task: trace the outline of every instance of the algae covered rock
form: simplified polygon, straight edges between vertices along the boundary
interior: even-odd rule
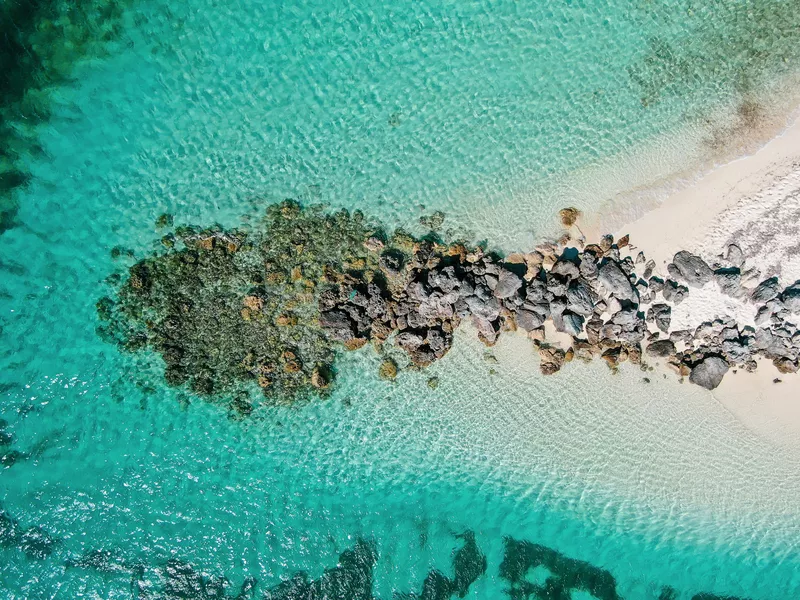
[[[290,200],[269,208],[262,227],[254,231],[185,227],[176,230],[176,245],[134,264],[113,296],[98,301],[98,316],[101,321],[100,333],[130,352],[148,347],[163,357],[165,379],[169,385],[185,385],[202,396],[215,396],[258,386],[269,399],[292,400],[328,390],[334,371],[320,365],[331,365],[335,357],[333,343],[320,325],[320,320],[340,325],[342,341],[354,338],[353,315],[320,312],[318,301],[326,280],[350,277],[348,266],[360,263],[365,268],[378,268],[377,259],[364,245],[373,230],[360,213],[325,214],[319,207],[302,208]]]
[[[389,359],[383,361],[379,368],[379,375],[382,379],[391,380],[396,379],[398,373],[398,369],[397,364],[393,361]]]

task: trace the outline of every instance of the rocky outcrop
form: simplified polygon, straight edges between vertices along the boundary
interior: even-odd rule
[[[700,256],[679,251],[667,268],[670,278],[665,280],[653,274],[656,266],[640,251],[635,258],[621,257],[619,244],[606,235],[600,243],[582,248],[541,246],[532,265],[524,259],[506,260],[477,248],[443,246],[420,242],[402,262],[406,267],[401,273],[383,268],[387,283],[369,292],[364,283],[341,286],[333,305],[320,305],[324,316],[320,321],[334,340],[363,335],[370,337],[369,327],[356,319],[343,323],[340,316],[353,313],[353,304],[369,302],[375,294],[385,299],[386,307],[377,320],[383,339],[394,336],[395,343],[407,352],[411,361],[422,367],[442,357],[452,343],[452,332],[467,318],[485,344],[493,345],[505,331],[523,330],[538,348],[542,374],[556,374],[573,356],[586,361],[601,356],[613,370],[626,361],[639,364],[644,357],[665,361],[677,374],[706,389],[715,389],[731,367],[754,370],[756,357],[768,358],[783,374],[799,370],[800,333],[785,317],[800,310],[800,282],[782,290],[774,277],[749,290],[740,275],[745,262],[739,247],[728,247],[728,266],[715,265],[714,271]],[[695,330],[671,331],[673,307],[688,298],[691,287],[703,287],[714,279],[722,293],[737,298],[747,298],[759,305],[756,327],[745,327],[722,319],[703,324]],[[573,344],[562,348],[545,340],[543,326],[549,321],[555,331],[569,336]]]
[[[775,276],[757,284],[759,273],[746,267],[742,250],[729,246],[726,259],[713,261],[714,271],[701,257],[682,250],[667,267],[669,278],[659,276],[654,262],[630,246],[630,240],[604,236],[598,244],[542,244],[530,253],[505,257],[463,242],[443,243],[434,234],[419,240],[400,230],[388,236],[378,224],[344,211],[332,215],[288,201],[269,208],[264,231],[182,228],[164,236],[165,253],[136,262],[120,282],[116,298],[102,298],[97,304],[101,335],[132,351],[148,347],[160,353],[165,363],[165,379],[172,385],[187,385],[201,396],[245,392],[248,385],[255,382],[270,399],[326,394],[334,380],[336,349],[354,350],[371,343],[383,356],[379,375],[391,381],[407,363],[423,368],[442,358],[452,348],[454,331],[466,320],[489,347],[508,331],[524,331],[540,355],[543,374],[556,374],[571,359],[589,360],[600,356],[614,370],[625,361],[648,368],[643,359],[663,360],[681,376],[712,390],[729,369],[754,370],[758,357],[772,361],[782,373],[796,372],[800,359],[800,333],[790,316],[800,313],[800,281],[782,289]],[[687,298],[691,290],[714,280],[724,294],[756,304],[755,326],[745,327],[725,318],[703,324],[694,331],[672,331],[672,309]],[[561,348],[544,337],[550,327],[571,342]],[[249,403],[236,400],[231,406],[243,414],[249,413]]]

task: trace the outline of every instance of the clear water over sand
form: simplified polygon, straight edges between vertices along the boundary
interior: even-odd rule
[[[124,357],[96,337],[95,300],[107,292],[104,279],[127,264],[108,255],[118,244],[142,255],[158,247],[153,221],[167,211],[180,223],[236,223],[243,216],[256,219],[264,204],[288,197],[364,210],[393,224],[415,224],[421,214],[441,208],[450,228],[503,244],[549,234],[564,197],[552,191],[571,175],[673,131],[687,131],[683,144],[663,148],[663,164],[684,168],[700,149],[715,150],[711,116],[740,108],[795,65],[797,15],[784,3],[699,4],[506,2],[379,5],[201,2],[183,8],[149,1],[132,7],[128,26],[111,57],[76,66],[74,84],[54,90],[52,116],[39,131],[45,154],[30,159],[31,184],[18,192],[18,225],[0,236],[0,385],[14,448],[29,455],[0,473],[0,503],[23,526],[38,525],[61,541],[48,558],[34,560],[12,544],[2,549],[0,587],[7,598],[131,597],[131,572],[63,567],[65,561],[102,548],[142,566],[142,580],[159,589],[158,570],[172,557],[239,585],[249,575],[258,578],[257,596],[301,568],[316,578],[361,536],[377,547],[373,592],[380,599],[419,590],[431,567],[450,573],[456,534],[471,529],[488,562],[487,572],[470,587],[470,598],[503,598],[508,583],[499,576],[504,536],[531,541],[611,572],[621,597],[656,599],[669,584],[682,599],[703,591],[759,599],[795,597],[800,587],[796,542],[800,528],[797,459],[746,431],[707,395],[665,379],[646,384],[637,370],[611,375],[603,365],[574,365],[554,378],[542,379],[525,340],[510,340],[494,350],[495,362],[465,336],[433,371],[442,381],[435,391],[426,386],[429,374],[403,373],[394,385],[377,380],[377,359],[370,349],[343,357],[339,388],[325,403],[292,408],[262,408],[245,422],[229,420],[227,410],[165,387],[155,359]]]

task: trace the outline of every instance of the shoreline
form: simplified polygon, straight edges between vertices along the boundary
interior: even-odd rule
[[[800,117],[796,113],[793,121],[776,136],[754,152],[720,165],[668,196],[655,208],[619,228],[615,237],[629,235],[634,246],[640,246],[656,264],[655,272],[666,275],[666,267],[676,252],[686,250],[699,255],[709,262],[724,253],[728,244],[735,243],[742,249],[747,266],[757,270],[759,281],[779,275],[783,286],[800,279],[800,248],[796,229],[800,221]],[[784,376],[768,361],[759,361],[759,368],[754,372],[740,371],[728,377],[711,393],[744,427],[775,444],[796,446],[800,444],[800,383],[796,377]],[[752,305],[727,298],[716,287],[693,292],[673,315],[681,325],[691,327],[710,319],[734,316],[746,326],[755,313]],[[581,229],[593,240],[598,223],[594,221]]]

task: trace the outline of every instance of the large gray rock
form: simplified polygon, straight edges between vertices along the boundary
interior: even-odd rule
[[[651,342],[646,348],[646,352],[649,356],[656,357],[667,357],[675,352],[675,346],[673,342],[668,339]]]
[[[529,332],[542,326],[545,320],[544,316],[540,313],[524,309],[520,309],[516,314],[515,320],[518,326],[527,332]]]
[[[487,342],[493,344],[499,335],[499,322],[495,320],[490,320],[477,316],[473,316],[472,321],[479,333],[483,335]]]
[[[319,323],[322,328],[326,330],[328,336],[332,339],[345,342],[355,338],[355,325],[348,314],[341,310],[328,310],[320,313],[319,319]]]
[[[629,279],[615,261],[608,260],[600,267],[598,278],[608,294],[612,294],[617,298],[621,300],[629,300],[635,303],[638,299],[635,290]]]
[[[526,289],[526,300],[530,302],[537,303],[545,302],[547,293],[548,291],[545,282],[535,277],[528,285]]]
[[[665,333],[668,332],[671,321],[671,308],[668,304],[658,303],[660,304],[655,304],[648,309],[647,320],[655,323],[659,330]]]
[[[579,277],[579,267],[571,261],[560,259],[553,266],[550,270],[550,273],[558,275],[570,279],[575,279]]]
[[[567,302],[565,298],[561,297],[555,298],[550,302],[550,310],[552,315],[559,315],[564,312],[567,308]]]
[[[631,329],[636,326],[642,321],[636,309],[629,309],[618,312],[611,317],[611,322],[620,326],[624,329]]]
[[[582,316],[568,312],[564,312],[564,313],[554,318],[554,324],[557,331],[569,334],[570,336],[576,337],[580,335],[583,329],[583,324],[584,320]]]
[[[522,286],[522,279],[514,273],[505,269],[500,271],[497,284],[494,288],[494,293],[495,297],[502,299],[508,298],[516,294]]]
[[[764,305],[759,308],[754,318],[754,324],[759,327],[768,323],[773,314],[773,306],[769,303]]]
[[[667,280],[662,291],[664,299],[668,302],[671,302],[677,305],[681,303],[688,295],[689,291],[687,287],[679,284],[671,280]]]
[[[780,292],[778,278],[776,277],[772,277],[760,283],[753,291],[751,295],[751,301],[757,304],[765,303],[778,296],[779,292]]]
[[[726,258],[729,264],[735,267],[741,268],[745,261],[743,252],[738,245],[734,244],[730,244],[727,249]]]
[[[785,308],[795,314],[800,313],[800,280],[785,289],[781,295],[781,299]]]
[[[492,321],[498,318],[501,308],[499,302],[494,297],[487,300],[483,300],[477,296],[471,296],[465,299],[472,315]]]
[[[592,295],[588,287],[579,282],[574,284],[568,289],[566,294],[567,300],[567,308],[572,312],[586,316],[592,314],[594,307]]]
[[[722,351],[728,360],[734,363],[743,363],[751,359],[751,353],[748,345],[741,340],[737,339],[727,339],[722,342],[721,347]]]
[[[579,267],[580,275],[587,280],[593,280],[597,278],[598,274],[598,269],[596,261],[587,253],[585,253]]]
[[[714,272],[714,277],[722,293],[731,296],[735,296],[740,291],[741,283],[741,275],[738,268],[731,268],[729,269],[720,269]]]
[[[690,382],[710,390],[715,389],[720,383],[728,370],[728,364],[724,359],[714,356],[709,356],[693,368],[689,378]]]
[[[395,341],[397,345],[405,350],[412,351],[417,350],[424,342],[423,336],[410,332],[401,332],[396,336]]]
[[[459,281],[457,277],[453,266],[449,266],[439,271],[431,271],[428,275],[428,283],[433,287],[439,289],[445,293],[449,293],[459,286]]]
[[[555,276],[552,274],[548,274],[547,278],[547,282],[546,286],[548,291],[554,296],[563,296],[566,294],[567,286],[567,280],[559,276]]]
[[[672,263],[668,265],[668,271],[671,276],[676,279],[681,279],[687,282],[690,286],[697,287],[701,287],[713,279],[713,272],[706,262],[701,258],[686,251],[680,251],[674,257]]]

